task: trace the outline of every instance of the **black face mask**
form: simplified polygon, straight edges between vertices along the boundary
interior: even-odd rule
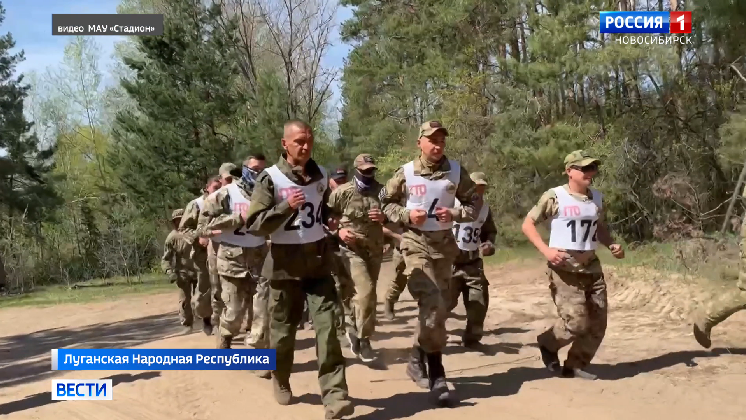
[[[354,175],[356,180],[361,184],[367,187],[371,186],[375,181],[375,171],[369,171],[361,172],[360,170],[356,170]]]

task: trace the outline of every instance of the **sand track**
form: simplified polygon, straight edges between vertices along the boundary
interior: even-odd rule
[[[542,367],[534,344],[536,335],[554,313],[541,264],[511,264],[489,269],[491,305],[485,328],[489,332],[481,352],[467,351],[457,344],[465,321],[461,304],[448,324],[450,337],[444,360],[450,383],[461,403],[455,409],[435,409],[428,403],[426,392],[415,387],[404,375],[404,362],[417,307],[406,292],[397,308],[399,317],[392,322],[381,319],[373,345],[380,351],[381,363],[371,368],[353,359],[348,349],[348,384],[356,409],[352,418],[386,420],[403,418],[438,419],[479,415],[508,419],[565,419],[576,418],[650,420],[721,418],[728,419],[746,418],[746,401],[742,398],[746,375],[746,313],[737,314],[713,332],[714,351],[703,351],[691,337],[689,320],[698,303],[715,293],[693,283],[664,278],[646,279],[643,272],[608,272],[611,313],[607,335],[591,369],[603,379],[593,382],[549,377]],[[282,408],[273,401],[269,382],[242,371],[86,372],[50,372],[49,354],[52,348],[73,347],[211,348],[215,341],[199,333],[179,335],[175,292],[148,296],[128,296],[116,301],[40,308],[13,308],[0,311],[0,416],[16,419],[156,419],[160,420],[240,418],[273,419],[323,419],[317,385],[313,332],[300,330],[292,384],[297,403]],[[112,378],[115,384],[114,401],[52,402],[49,392],[51,378]],[[386,263],[382,273],[379,297],[390,279],[393,269]],[[242,346],[242,336],[235,341],[234,348]]]

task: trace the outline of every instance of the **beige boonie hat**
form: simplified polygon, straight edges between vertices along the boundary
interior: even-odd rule
[[[231,172],[236,170],[237,168],[236,164],[230,163],[224,163],[220,166],[218,176],[223,177],[227,175],[232,175]]]
[[[441,122],[437,121],[428,121],[421,125],[419,135],[419,137],[427,137],[431,135],[440,130],[447,136],[449,135],[447,129],[442,126]]]
[[[360,154],[355,158],[354,163],[355,168],[361,170],[365,170],[373,168],[377,168],[374,158],[369,154]]]
[[[588,166],[593,163],[601,164],[601,161],[582,150],[576,150],[567,155],[564,161],[566,170],[573,166],[580,167]]]
[[[488,185],[487,179],[486,175],[482,172],[475,172],[470,175],[471,180],[477,185]]]
[[[183,209],[177,209],[172,212],[171,219],[172,221],[176,219],[181,218],[183,217],[184,211]]]

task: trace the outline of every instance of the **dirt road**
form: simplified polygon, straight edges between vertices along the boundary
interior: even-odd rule
[[[352,418],[386,420],[414,417],[420,419],[486,418],[559,420],[575,418],[644,420],[725,419],[746,418],[746,401],[743,396],[746,382],[746,312],[735,315],[713,333],[714,351],[703,351],[692,338],[687,317],[701,295],[675,282],[619,281],[609,275],[611,310],[607,335],[591,370],[602,378],[596,382],[549,377],[534,346],[535,338],[553,312],[540,263],[489,268],[491,302],[482,352],[464,350],[457,342],[464,323],[463,308],[448,322],[450,337],[444,360],[449,381],[461,403],[453,409],[436,409],[429,405],[426,394],[406,378],[403,361],[410,342],[417,306],[405,292],[398,307],[398,318],[392,322],[381,319],[374,344],[384,362],[372,369],[353,359],[348,349],[344,349],[349,365],[347,372],[350,395],[357,407]],[[43,308],[14,308],[0,311],[0,416],[16,419],[167,419],[323,419],[317,384],[313,332],[299,331],[294,373],[291,382],[297,403],[286,407],[277,406],[272,397],[270,382],[240,371],[88,372],[50,372],[50,349],[68,347],[211,348],[215,341],[199,332],[179,336],[175,291],[165,294],[121,298],[117,301]],[[49,392],[51,378],[112,378],[115,386],[114,401],[51,401]],[[392,269],[388,263],[383,270],[379,296],[390,278]],[[242,346],[242,335],[233,347]]]

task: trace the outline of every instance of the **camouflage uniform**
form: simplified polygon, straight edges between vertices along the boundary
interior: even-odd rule
[[[390,240],[393,246],[392,258],[392,262],[395,271],[395,275],[389,285],[385,298],[385,313],[388,319],[394,319],[394,305],[399,299],[407,284],[407,276],[405,272],[406,265],[400,247],[400,241],[392,238]],[[400,224],[390,223],[385,226],[393,232],[402,235],[405,230]]]
[[[463,226],[456,224],[454,230],[460,252],[454,263],[450,286],[451,298],[448,308],[450,312],[457,306],[459,295],[462,295],[467,316],[467,323],[462,338],[464,346],[477,343],[482,339],[484,323],[489,305],[489,282],[484,274],[483,261],[480,254],[480,248],[484,245],[492,246],[495,241],[497,230],[493,221],[492,214],[486,203],[482,202],[476,221]],[[478,185],[487,185],[486,179],[483,173],[473,173],[470,178]]]
[[[222,288],[221,297],[225,307],[220,318],[219,348],[230,348],[232,338],[239,334],[243,319],[256,289],[257,282],[267,251],[267,247],[264,238],[250,235],[245,231],[240,213],[242,205],[248,205],[249,197],[248,186],[239,179],[234,179],[232,183],[225,186],[209,196],[200,215],[198,233],[203,236],[210,236],[212,230],[222,230],[222,234],[215,238],[216,246],[216,266]],[[239,198],[231,194],[240,194]],[[242,199],[246,202],[235,202]]]
[[[742,222],[740,234],[740,255],[739,278],[736,287],[732,289],[717,299],[708,303],[704,311],[698,315],[693,327],[694,331],[694,335],[699,344],[706,348],[711,347],[711,339],[710,334],[712,329],[735,313],[746,309],[746,214]],[[746,199],[746,186],[743,191],[742,196]]]
[[[391,222],[408,224],[408,230],[402,235],[401,251],[405,261],[409,292],[418,302],[419,316],[412,353],[407,368],[407,375],[420,386],[437,393],[439,402],[444,402],[441,398],[448,395],[444,368],[442,364],[442,349],[446,346],[447,337],[445,323],[448,314],[447,305],[450,299],[449,286],[453,262],[459,253],[451,228],[453,223],[440,223],[440,230],[421,230],[419,226],[411,225],[410,210],[400,204],[405,201],[413,203],[412,208],[417,207],[427,211],[429,219],[438,219],[432,212],[438,201],[428,199],[425,191],[431,191],[434,185],[440,185],[438,194],[451,194],[463,204],[460,209],[450,208],[455,222],[472,221],[475,216],[475,208],[472,202],[475,195],[475,184],[469,177],[467,170],[444,156],[438,164],[429,163],[423,155],[398,169],[382,190],[381,199],[384,213]],[[420,130],[420,138],[432,135],[439,130],[447,131],[436,121],[424,123]],[[412,177],[419,184],[407,185],[407,177]],[[458,178],[458,184],[453,182]]]
[[[336,308],[335,315],[337,332],[340,337],[344,336],[346,332],[345,326],[352,323],[352,316],[351,301],[354,290],[354,286],[347,267],[346,266],[344,260],[343,250],[340,239],[336,236],[337,230],[332,231],[327,229],[327,236],[331,253],[332,264],[331,273],[335,283],[336,292],[339,299],[339,304]],[[308,316],[308,308],[306,304],[302,323],[309,321]]]
[[[561,265],[557,266],[547,263],[549,284],[551,295],[557,309],[558,317],[553,325],[537,337],[543,356],[545,351],[555,354],[562,348],[571,344],[564,365],[566,369],[583,369],[588,366],[595,355],[604,337],[607,325],[607,289],[601,264],[594,250],[559,249],[569,255]],[[543,194],[537,203],[528,213],[528,218],[538,224],[558,218],[560,205],[556,189],[550,189]],[[605,219],[605,209],[601,204],[601,193],[591,188],[586,195],[571,192],[567,183],[560,188],[579,204],[586,205],[596,204],[596,214],[599,226]],[[573,166],[586,166],[598,160],[583,154],[577,156],[575,151],[566,158],[566,168]],[[583,234],[584,228],[574,230],[582,233],[576,237],[588,236],[589,229]],[[591,240],[595,241],[595,233]]]
[[[211,290],[210,275],[208,267],[208,253],[207,248],[201,245],[196,234],[200,212],[207,194],[189,202],[185,209],[179,227],[179,231],[183,232],[195,237],[191,259],[194,261],[197,272],[197,284],[195,296],[193,298],[194,309],[197,316],[205,320],[206,332],[211,331],[210,325],[214,325],[211,322],[212,311],[210,300]]]
[[[383,246],[384,240],[382,224],[371,220],[368,214],[369,210],[380,209],[379,195],[383,186],[372,178],[369,186],[363,185],[356,177],[340,186],[330,194],[328,203],[332,216],[340,219],[339,230],[348,229],[356,238],[353,244],[341,243],[340,247],[344,256],[345,267],[349,267],[349,271],[354,285],[353,309],[348,334],[352,351],[366,361],[370,361],[372,357],[369,339],[375,330],[376,318],[376,287],[383,257]],[[354,161],[355,167],[361,171],[376,169],[374,159],[369,154],[361,154]]]
[[[258,176],[247,219],[248,231],[256,235],[270,235],[271,246],[263,274],[270,280],[270,348],[276,349],[276,369],[272,374],[276,401],[281,404],[288,404],[292,395],[289,381],[294,359],[296,333],[306,301],[316,335],[316,350],[322,401],[327,411],[343,406],[347,407],[348,389],[345,376],[346,361],[342,354],[335,326],[335,315],[338,299],[331,273],[332,262],[330,257],[329,242],[319,224],[328,219],[328,209],[326,205],[329,193],[328,180],[325,171],[312,160],[307,161],[305,168],[290,166],[284,153],[274,166],[266,169]],[[298,209],[293,210],[285,198],[288,191],[303,189],[308,201]],[[288,236],[305,234],[312,239],[287,240]],[[318,235],[319,240],[311,240]]]
[[[179,316],[181,324],[190,328],[193,323],[193,311],[191,303],[192,287],[192,283],[195,283],[197,274],[195,265],[191,257],[193,249],[192,245],[193,241],[191,236],[174,229],[168,235],[164,245],[164,252],[161,263],[163,271],[168,275],[171,282],[175,282],[179,288]],[[172,212],[172,221],[181,218],[183,214],[183,209],[179,209]]]

